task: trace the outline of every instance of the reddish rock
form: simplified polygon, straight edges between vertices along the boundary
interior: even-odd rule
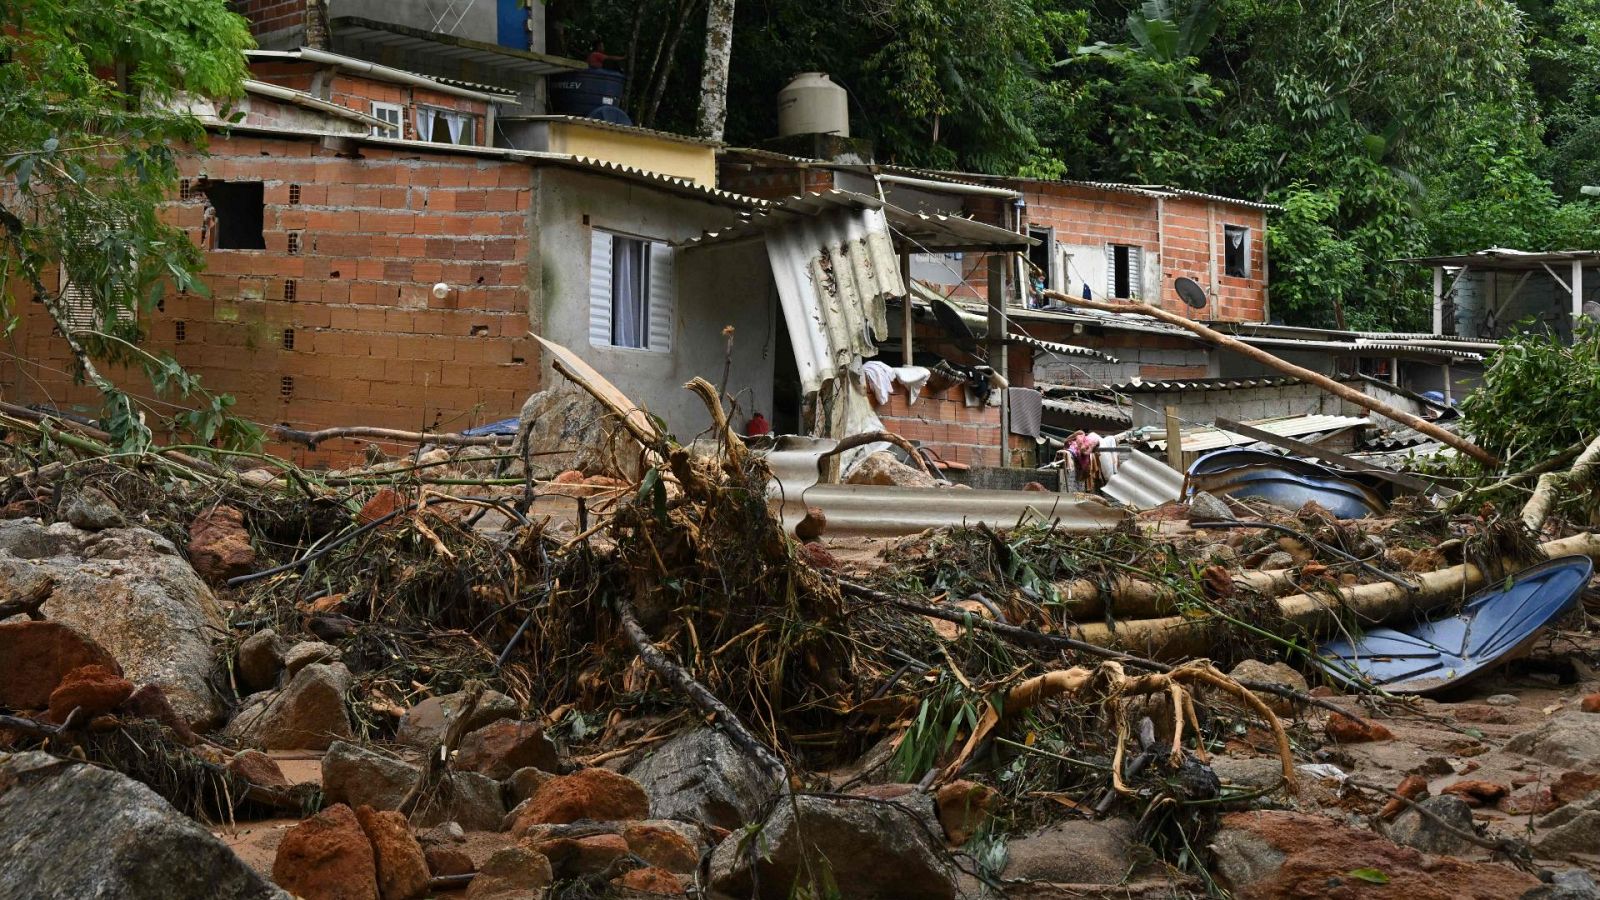
[[[397,493],[391,488],[383,488],[364,504],[357,514],[358,523],[364,525],[373,523],[403,507],[403,502]]]
[[[551,482],[555,484],[582,484],[584,481],[584,476],[581,471],[568,469],[558,474]]]
[[[552,779],[539,786],[524,804],[513,829],[514,836],[521,837],[533,826],[541,824],[566,824],[585,818],[600,821],[612,821],[645,819],[649,814],[649,799],[640,785],[634,780],[602,768],[587,768],[571,774]]]
[[[1586,695],[1581,702],[1580,707],[1583,712],[1592,713],[1600,713],[1600,693]]]
[[[477,772],[497,780],[506,779],[520,769],[530,767],[546,771],[556,771],[560,764],[558,751],[539,725],[529,722],[502,719],[471,732],[462,739],[459,749],[451,762],[456,770]]]
[[[832,570],[839,568],[839,563],[836,557],[820,543],[814,542],[808,542],[800,545],[798,549],[802,559],[814,568]]]
[[[1022,491],[1031,492],[1052,493],[1051,489],[1039,482],[1035,481],[1030,481],[1023,486]]]
[[[1494,900],[1520,896],[1540,884],[1534,876],[1500,864],[1467,862],[1451,856],[1429,857],[1409,847],[1401,847],[1369,831],[1350,828],[1322,815],[1273,810],[1233,813],[1223,817],[1220,830],[1211,843],[1217,862],[1215,871],[1238,900],[1283,900],[1287,898],[1331,898],[1337,900]],[[1382,873],[1385,882],[1379,885],[1351,873],[1369,869]]]
[[[523,900],[540,896],[553,879],[550,863],[542,855],[522,847],[512,847],[496,851],[480,868],[476,877],[471,881],[465,894],[466,900]]]
[[[188,550],[190,560],[196,571],[208,581],[217,582],[255,571],[258,561],[241,511],[231,506],[217,506],[198,515],[190,524]]]
[[[612,880],[611,884],[620,889],[637,893],[667,896],[686,896],[686,890],[680,879],[672,873],[658,868],[648,867],[632,870]]]
[[[1556,799],[1549,787],[1537,784],[1528,784],[1514,790],[1498,802],[1497,809],[1511,815],[1542,815],[1553,811],[1562,805],[1562,801]]]
[[[246,749],[236,754],[229,760],[227,767],[229,771],[255,785],[286,788],[290,786],[288,781],[277,762],[260,750]]]
[[[1365,724],[1355,719],[1340,713],[1334,713],[1329,718],[1325,727],[1325,732],[1329,738],[1341,743],[1357,743],[1392,740],[1393,734],[1380,723],[1369,721]]]
[[[556,878],[569,878],[600,873],[618,859],[627,856],[630,851],[628,842],[619,834],[600,834],[577,838],[560,837],[545,839],[531,837],[521,845],[548,858]]]
[[[988,786],[965,780],[957,780],[946,784],[939,788],[935,798],[939,820],[950,843],[957,846],[965,845],[989,819],[1000,800],[998,793]]]
[[[97,664],[80,667],[66,674],[49,697],[49,716],[52,722],[65,722],[68,716],[77,708],[82,721],[111,712],[125,702],[134,692],[133,684],[121,676],[120,669]]]
[[[36,500],[24,499],[7,504],[0,508],[0,519],[8,520],[33,517],[39,517],[43,514],[44,506]]]
[[[156,721],[174,733],[175,738],[185,746],[192,746],[200,740],[185,720],[172,706],[161,687],[155,684],[147,684],[137,688],[122,706],[121,712],[124,717],[148,719]]]
[[[272,878],[279,886],[305,900],[379,900],[377,874],[373,848],[354,812],[345,804],[335,804],[287,831],[279,845],[272,871]]]
[[[463,850],[453,847],[433,846],[426,849],[424,853],[428,868],[433,876],[463,875],[474,872],[476,868],[471,857]]]
[[[1511,792],[1508,786],[1482,780],[1471,779],[1459,781],[1443,788],[1440,794],[1455,795],[1474,808],[1486,805],[1493,805]]]
[[[1416,774],[1406,776],[1395,789],[1395,793],[1409,800],[1417,800],[1428,794],[1429,787],[1428,780],[1423,776]],[[1392,819],[1401,812],[1408,808],[1408,804],[1399,799],[1391,798],[1382,808],[1379,813],[1379,817],[1386,820]]]
[[[410,831],[406,818],[397,811],[377,811],[365,805],[356,810],[357,819],[371,844],[375,860],[379,892],[381,900],[413,900],[426,894],[429,885],[430,873],[422,848]]]
[[[120,676],[122,669],[106,650],[88,636],[66,625],[50,621],[23,621],[0,624],[0,706],[14,710],[42,710],[48,707],[51,695],[68,673],[85,666],[99,665]]]
[[[794,531],[796,538],[803,542],[810,542],[816,540],[825,532],[827,524],[826,515],[820,507],[808,506],[803,517],[796,525]]]
[[[1585,798],[1591,793],[1600,789],[1600,775],[1576,771],[1567,771],[1560,775],[1551,786],[1552,796],[1559,802],[1563,804]]]
[[[626,825],[622,834],[629,850],[651,866],[675,873],[692,873],[698,868],[700,853],[695,843],[671,825],[647,821]]]

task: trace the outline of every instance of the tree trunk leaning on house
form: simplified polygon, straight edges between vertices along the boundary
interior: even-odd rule
[[[735,0],[711,0],[708,6],[706,45],[702,75],[698,130],[701,137],[718,142],[722,139],[726,120],[727,84],[731,57]]]

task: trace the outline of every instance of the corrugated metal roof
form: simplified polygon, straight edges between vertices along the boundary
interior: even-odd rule
[[[1202,378],[1178,380],[1134,381],[1110,385],[1100,390],[1124,394],[1222,391],[1291,386],[1301,384],[1301,379],[1288,376],[1263,376],[1248,378]],[[1357,375],[1334,375],[1332,379],[1342,382],[1351,382],[1359,380]],[[1082,390],[1069,385],[1049,386],[1063,391]]]
[[[1043,408],[1047,412],[1079,419],[1086,419],[1104,423],[1120,430],[1127,429],[1132,423],[1131,416],[1127,411],[1116,405],[1088,399],[1076,398],[1067,399],[1046,397],[1042,400]]]
[[[1013,333],[1007,339],[1007,343],[1024,345],[1053,354],[1093,358],[1099,359],[1112,363],[1119,363],[1120,360],[1092,348],[1041,340],[1030,336]]]
[[[934,252],[951,252],[977,250],[1023,249],[1036,242],[1022,235],[965,218],[912,212],[859,193],[840,190],[830,190],[822,192],[813,192],[764,205],[761,211],[747,216],[745,221],[681,242],[684,247],[705,246],[749,239],[773,228],[784,226],[796,217],[814,217],[832,210],[880,210],[896,235],[918,248]]]
[[[876,354],[875,341],[889,338],[885,302],[890,296],[904,296],[905,288],[883,210],[841,207],[825,213],[797,219],[766,231],[765,244],[793,348],[803,393],[814,392],[852,363]]]
[[[1138,510],[1152,509],[1176,500],[1182,496],[1184,476],[1163,462],[1146,454],[1135,451],[1118,461],[1117,471],[1101,489],[1103,493]]]
[[[1546,263],[1592,262],[1600,259],[1600,250],[1571,250],[1539,252],[1493,247],[1471,253],[1428,257],[1401,258],[1390,261],[1432,266],[1463,266],[1504,270],[1540,269]]]
[[[1371,418],[1316,414],[1264,420],[1244,423],[1260,430],[1284,437],[1296,437],[1371,425]],[[1197,430],[1186,430],[1181,433],[1181,445],[1184,452],[1197,452],[1255,442],[1251,438],[1212,426]],[[1148,446],[1163,451],[1167,444],[1165,437],[1144,441]]]
[[[543,115],[524,115],[502,116],[497,119],[501,122],[555,122],[568,123],[598,129],[683,143],[708,148],[714,148],[722,146],[721,142],[633,125],[628,125],[592,118],[569,115],[545,114]]]

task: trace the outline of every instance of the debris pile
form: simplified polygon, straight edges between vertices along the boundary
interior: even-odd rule
[[[1312,502],[1293,510],[1196,497],[1087,534],[1036,521],[939,527],[886,543],[830,536],[821,509],[787,532],[772,497],[770,465],[729,429],[716,387],[690,383],[712,418],[711,441],[684,447],[592,373],[557,364],[577,387],[530,401],[515,445],[424,449],[343,472],[313,473],[265,456],[113,453],[86,427],[8,410],[0,537],[0,845],[23,848],[0,875],[0,895],[103,893],[110,878],[120,896],[365,898],[554,896],[1035,897],[1041,885],[1100,895],[1341,896],[1379,890],[1424,897],[1591,897],[1600,799],[1596,640],[1580,584],[1556,617],[1441,700],[1383,692],[1321,654],[1322,641],[1455,615],[1475,592],[1511,590],[1527,568],[1552,557],[1600,558],[1600,538],[1548,513],[1462,497],[1449,506],[1399,499],[1380,515],[1345,520]],[[861,481],[960,495],[887,457],[871,457]],[[1541,481],[1541,494],[1587,482],[1588,454],[1576,473]]]

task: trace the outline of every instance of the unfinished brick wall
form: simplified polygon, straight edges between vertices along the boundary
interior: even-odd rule
[[[1265,322],[1267,310],[1267,262],[1265,248],[1265,216],[1262,211],[1241,206],[1187,197],[1166,199],[1165,204],[1165,255],[1163,259],[1163,281],[1168,286],[1176,277],[1190,277],[1209,290],[1212,285],[1212,255],[1215,254],[1216,296],[1199,317],[1214,320]],[[1227,277],[1224,263],[1224,228],[1229,225],[1249,228],[1251,278]],[[1176,311],[1186,310],[1171,290],[1163,293],[1165,306]]]
[[[1038,383],[1083,386],[1094,386],[1127,383],[1137,378],[1147,381],[1208,377],[1211,373],[1211,356],[1207,349],[1186,338],[1106,329],[1097,333],[1073,334],[1066,324],[1029,322],[1029,333],[1038,338],[1058,343],[1095,348],[1116,359],[1115,363],[1095,358],[1038,353],[1032,361],[1031,369],[1033,377]]]
[[[888,402],[875,408],[885,428],[913,441],[929,446],[947,461],[965,463],[975,466],[1000,466],[1001,427],[1000,410],[998,406],[966,407],[964,390],[959,384],[937,393],[924,390],[913,406],[904,387],[898,383]]]
[[[402,107],[402,138],[417,139],[416,110],[419,105],[469,114],[473,119],[474,144],[485,145],[491,143],[486,134],[486,104],[481,101],[416,86],[385,81],[342,72],[337,72],[325,80],[322,99],[371,116],[373,102],[395,104]],[[302,62],[273,60],[254,62],[250,70],[254,79],[313,94],[315,72],[324,67]]]
[[[249,21],[251,33],[258,37],[303,24],[306,10],[305,0],[235,0],[234,4],[235,10]]]
[[[741,163],[724,162],[719,164],[717,178],[720,189],[760,199],[781,200],[807,193],[828,191],[834,188],[834,173],[829,169],[805,167],[783,168],[749,167]]]
[[[212,296],[168,294],[146,324],[148,350],[170,353],[214,391],[233,393],[239,414],[255,422],[307,429],[356,424],[405,429],[454,430],[514,415],[527,394],[539,388],[538,353],[530,344],[526,287],[531,170],[522,163],[452,154],[363,147],[361,159],[340,158],[309,139],[240,135],[213,138],[209,157],[185,156],[180,167],[192,190],[195,178],[264,183],[264,250],[210,251],[203,280]],[[99,401],[94,392],[69,383],[69,356],[40,307],[20,303],[22,323],[12,339],[16,357],[0,363],[0,390],[12,402],[80,405],[95,414]],[[300,447],[273,447],[302,464],[346,464],[358,458],[359,446],[337,441],[313,453]],[[169,218],[198,241],[205,199],[199,194],[168,206]],[[136,378],[126,382],[137,395],[152,392]],[[434,298],[431,287],[441,282],[450,287],[444,299]]]

